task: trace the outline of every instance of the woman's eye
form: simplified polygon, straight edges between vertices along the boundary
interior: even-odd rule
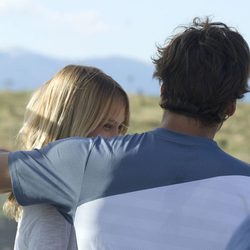
[[[113,129],[114,125],[112,124],[104,124],[103,127],[104,129],[109,130]]]
[[[121,132],[124,130],[124,125],[122,123],[120,126],[119,124],[118,131]]]

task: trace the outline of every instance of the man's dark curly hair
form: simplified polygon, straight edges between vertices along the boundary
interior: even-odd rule
[[[184,27],[184,31],[172,37],[166,45],[162,47],[158,47],[158,57],[152,60],[156,67],[154,77],[158,78],[163,86],[162,87],[161,101],[160,106],[164,109],[198,119],[203,124],[208,126],[223,122],[226,117],[227,108],[229,104],[243,97],[248,90],[248,82],[250,66],[250,56],[248,44],[237,31],[220,22],[210,22],[209,17],[203,21],[196,17],[190,27]]]

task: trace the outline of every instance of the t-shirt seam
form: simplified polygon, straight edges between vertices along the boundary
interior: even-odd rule
[[[86,168],[89,160],[90,154],[91,154],[93,149],[95,145],[95,141],[93,141],[92,144],[92,146],[90,150],[89,149],[89,153],[86,159],[85,166],[84,166],[82,178],[80,190],[77,204],[75,206],[75,212],[80,202],[82,192],[83,184],[84,186],[83,180],[85,173]]]

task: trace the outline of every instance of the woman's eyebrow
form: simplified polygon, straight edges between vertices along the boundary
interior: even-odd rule
[[[118,124],[119,123],[115,120],[111,119],[104,119],[103,122],[110,122]]]
[[[126,128],[129,128],[127,127],[129,126],[125,125],[125,121],[124,121],[120,123],[118,121],[111,119],[109,119],[105,120],[104,118],[103,122],[110,122],[115,124],[116,125],[121,125]]]

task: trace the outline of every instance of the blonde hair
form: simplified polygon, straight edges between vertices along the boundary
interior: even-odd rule
[[[108,116],[111,106],[118,102],[122,103],[125,107],[125,117],[123,129],[120,134],[125,134],[129,124],[129,102],[127,94],[117,82],[97,68],[77,65],[68,65],[59,71],[52,79],[47,82],[36,91],[31,98],[27,106],[23,125],[18,134],[18,141],[23,149],[27,150],[31,150],[35,148],[40,148],[48,143],[62,138],[74,136],[83,136],[88,137],[103,121]],[[19,219],[22,209],[17,203],[12,192],[4,205],[4,210],[7,215],[12,218]]]

